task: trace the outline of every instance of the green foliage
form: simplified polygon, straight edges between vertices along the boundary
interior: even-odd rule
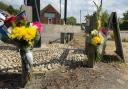
[[[120,23],[120,28],[124,30],[127,30],[128,28],[128,20],[125,20]]]
[[[10,4],[6,9],[6,11],[10,13],[11,14],[15,14],[13,15],[17,14],[17,10],[15,10]]]
[[[67,20],[67,24],[70,25],[76,25],[76,18],[74,17],[68,17]]]
[[[123,18],[120,22],[120,28],[124,30],[127,29],[128,29],[128,11],[127,11],[123,13]]]
[[[110,16],[107,11],[103,11],[105,12],[102,12],[102,17],[101,18],[102,24],[101,22],[102,26],[105,26],[108,22],[109,16]]]
[[[128,20],[128,12],[127,10],[124,14],[123,12],[123,20]]]
[[[5,10],[7,10],[5,9],[9,6],[7,5],[2,2],[0,2],[0,9]]]
[[[16,15],[17,13],[18,12],[20,11],[18,10],[13,8],[13,6],[9,5],[9,6],[5,4],[2,2],[0,2],[0,9],[8,12],[11,14]]]

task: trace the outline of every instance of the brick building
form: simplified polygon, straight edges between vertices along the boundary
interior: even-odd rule
[[[48,5],[44,8],[41,10],[40,14],[41,18],[40,16],[42,22],[45,24],[60,24],[61,20],[60,21],[61,16],[59,12],[50,4]]]

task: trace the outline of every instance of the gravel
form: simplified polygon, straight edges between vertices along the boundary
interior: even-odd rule
[[[53,44],[42,44],[42,46],[41,48],[37,48],[33,50],[34,62],[33,67],[33,71],[36,72],[46,72],[50,70],[52,71],[53,70],[57,70],[61,68],[63,64],[64,66],[62,67],[66,68],[71,67],[73,65],[79,63],[77,62],[82,62],[86,60],[86,56],[84,54],[84,50],[82,49],[75,48],[71,46],[64,44],[55,43]],[[15,46],[11,45],[2,44],[2,46],[0,46],[0,61],[1,59],[0,66],[0,72],[21,72],[21,60],[18,50],[17,52],[17,48]]]

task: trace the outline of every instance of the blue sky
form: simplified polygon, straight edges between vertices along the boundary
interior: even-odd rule
[[[82,10],[82,22],[84,21],[84,17],[86,14],[90,14],[94,12],[93,11],[97,10],[96,9],[93,3],[93,1],[96,1],[94,2],[98,3],[101,1],[99,0],[67,0],[68,2],[68,16],[73,16],[77,18],[77,22],[81,21],[80,20],[80,10]],[[127,9],[128,11],[128,1],[126,0],[103,0],[103,10],[107,10],[110,14],[112,11],[116,11],[118,13],[118,17],[122,17],[122,13],[126,11]],[[51,4],[59,11],[60,7],[60,0],[39,0],[41,1],[41,9],[46,6],[46,5]],[[19,8],[22,4],[23,5],[24,0],[0,0],[1,1],[9,5],[13,5],[15,8]],[[61,9],[62,7],[62,18],[63,18],[64,2],[64,0],[61,0],[62,2]]]

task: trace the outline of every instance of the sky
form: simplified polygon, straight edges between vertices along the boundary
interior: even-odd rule
[[[68,5],[67,8],[68,6],[67,14],[68,18],[70,16],[74,16],[77,20],[77,22],[80,22],[80,11],[81,9],[82,18],[82,22],[84,22],[84,16],[88,14],[92,14],[96,9],[96,8],[93,2],[94,1],[99,4],[100,2],[100,0],[67,0]],[[121,14],[124,13],[127,9],[128,11],[128,0],[103,0],[103,10],[107,10],[110,13],[114,11],[116,11],[118,13],[118,17],[120,17],[120,19],[123,15]],[[40,0],[41,2],[41,9],[42,9],[49,4],[52,4],[55,9],[57,9],[58,12],[60,12],[60,0]],[[24,0],[0,0],[1,1],[9,5],[11,5],[15,8],[19,8],[20,6],[24,4]],[[64,9],[64,0],[61,0],[62,4],[61,2],[61,11],[62,17],[63,19]]]

